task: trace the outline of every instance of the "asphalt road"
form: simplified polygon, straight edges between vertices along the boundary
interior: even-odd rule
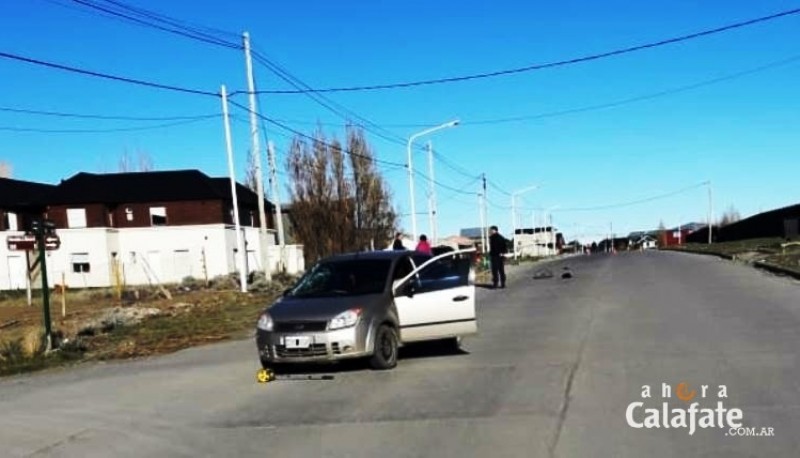
[[[798,456],[800,445],[800,284],[713,258],[682,254],[651,252],[574,258],[556,262],[554,271],[568,264],[576,274],[572,280],[533,280],[531,268],[517,272],[506,291],[481,291],[479,298],[479,336],[466,340],[464,354],[453,355],[431,346],[409,350],[394,371],[374,372],[358,365],[345,367],[330,381],[255,383],[254,375],[258,366],[252,342],[242,341],[197,348],[164,357],[125,363],[99,364],[0,381],[0,456],[143,457],[151,456],[400,457],[595,457]],[[662,382],[674,388],[679,381],[688,383],[701,406],[716,406],[719,385],[727,386],[726,408],[741,408],[745,426],[774,427],[775,437],[731,437],[719,428],[700,429],[691,436],[686,429],[633,429],[625,419],[629,403],[642,400],[642,385],[652,385],[653,398],[643,400],[649,406],[660,407]],[[671,397],[670,407],[685,407],[688,403]],[[700,399],[700,386],[710,385],[707,399]]]

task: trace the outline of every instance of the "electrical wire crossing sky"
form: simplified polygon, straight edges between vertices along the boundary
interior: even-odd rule
[[[800,8],[791,2],[627,2],[491,5],[448,2],[351,5],[305,0],[272,6],[251,0],[233,1],[221,15],[214,2],[164,3],[153,0],[35,0],[0,4],[0,69],[7,87],[0,105],[0,160],[12,164],[15,178],[53,183],[80,171],[110,171],[123,151],[147,151],[159,169],[195,168],[221,176],[226,169],[219,101],[221,84],[229,86],[234,117],[249,115],[241,33],[247,30],[252,38],[260,123],[265,138],[275,140],[281,159],[292,137],[308,138],[321,128],[329,139],[342,134],[346,125],[361,127],[377,152],[375,163],[390,183],[403,225],[408,228],[410,204],[404,167],[406,142],[414,133],[456,118],[460,126],[422,138],[414,144],[415,163],[426,165],[425,144],[432,141],[441,236],[479,225],[477,207],[482,175],[487,176],[488,223],[502,226],[510,220],[511,194],[537,183],[541,187],[518,198],[516,206],[522,214],[555,207],[555,222],[579,219],[582,227],[614,227],[621,232],[705,221],[708,183],[712,182],[718,213],[733,205],[744,215],[798,202],[800,196],[790,164],[797,150],[800,61]],[[250,144],[247,122],[233,124],[237,168],[243,171]],[[427,210],[428,167],[417,167],[417,209]],[[420,218],[423,232],[428,219]]]

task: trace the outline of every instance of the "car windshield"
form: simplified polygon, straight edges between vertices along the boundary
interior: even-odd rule
[[[356,260],[321,262],[315,265],[307,274],[302,277],[288,295],[292,297],[317,297],[350,296],[378,294],[384,291],[392,260],[382,259],[380,260]]]

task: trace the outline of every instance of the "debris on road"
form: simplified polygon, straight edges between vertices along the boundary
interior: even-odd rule
[[[268,383],[274,381],[295,381],[334,380],[334,376],[327,374],[322,375],[312,374],[308,374],[302,375],[298,374],[286,375],[277,375],[272,369],[261,369],[256,373],[256,378],[259,383]]]
[[[542,279],[546,279],[553,278],[554,276],[553,271],[547,268],[543,268],[536,271],[533,276],[533,279],[537,280]]]
[[[570,268],[565,266],[561,275],[561,279],[571,279],[573,278],[573,274]]]

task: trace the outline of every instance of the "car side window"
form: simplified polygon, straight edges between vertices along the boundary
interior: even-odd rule
[[[420,287],[417,292],[421,293],[437,291],[463,286],[469,285],[470,261],[468,257],[448,256],[435,261],[419,271]]]
[[[409,257],[403,257],[396,264],[394,273],[391,280],[396,281],[401,280],[411,273],[414,269],[414,267],[411,263]]]

